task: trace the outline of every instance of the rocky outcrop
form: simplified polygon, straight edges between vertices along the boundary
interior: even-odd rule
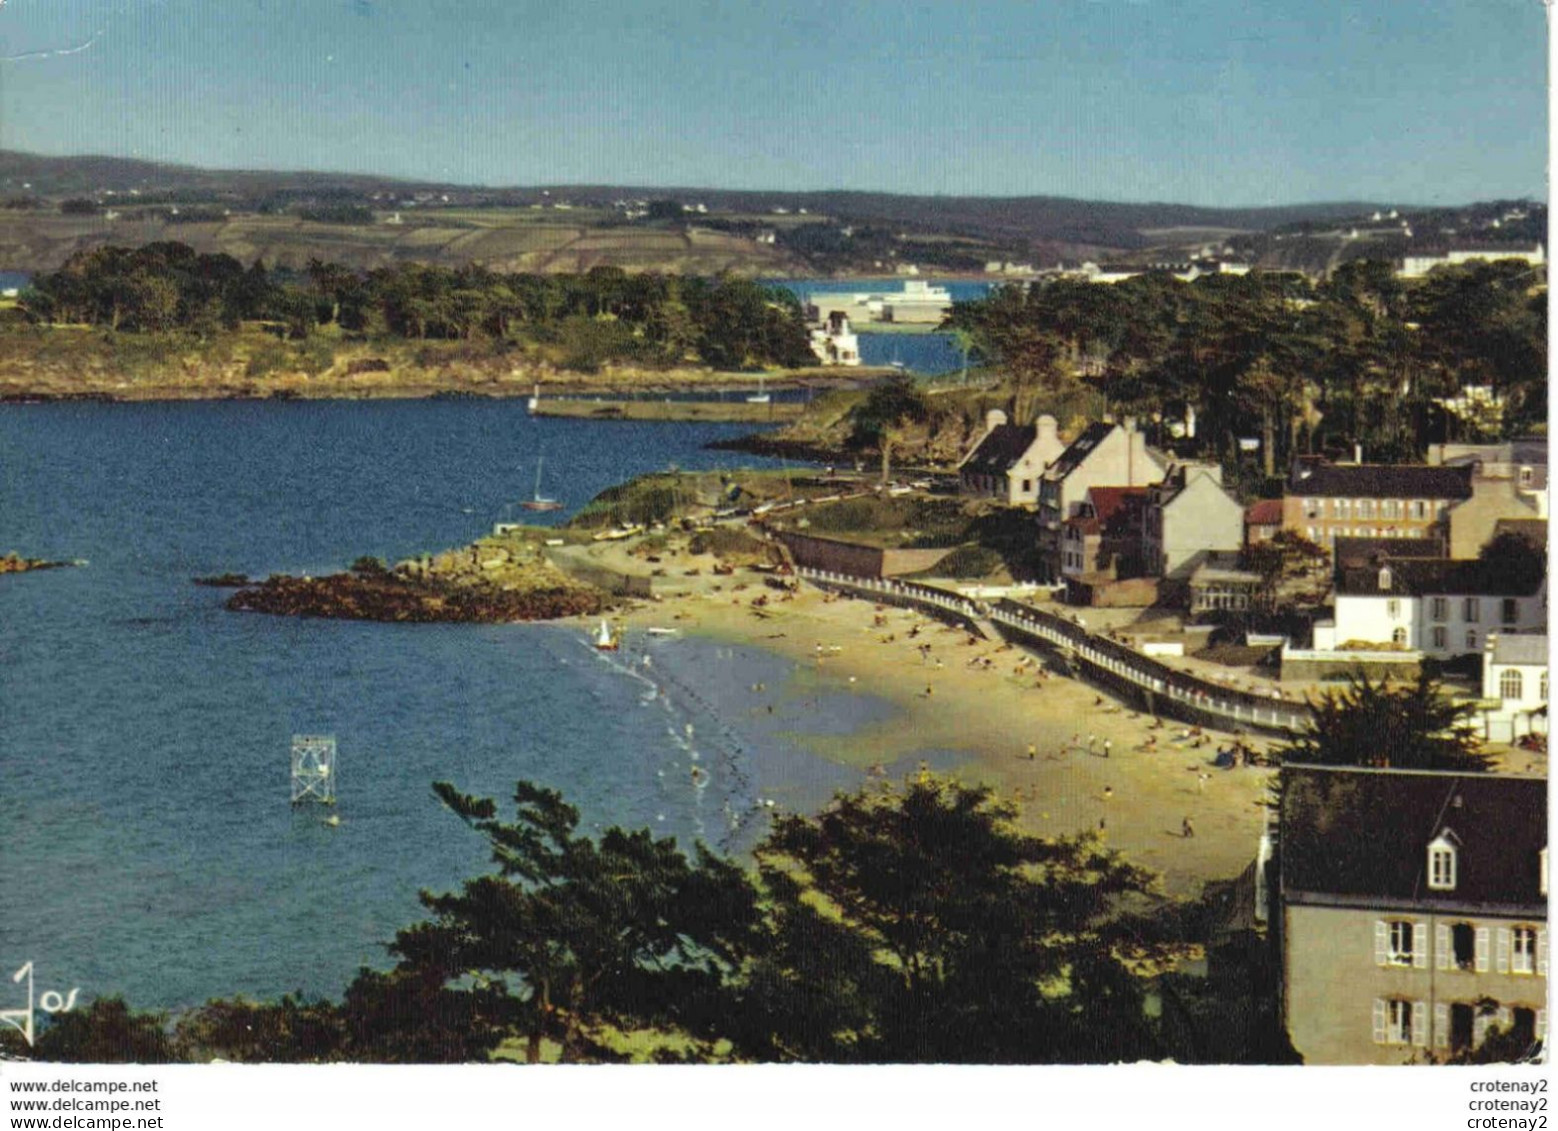
[[[482,584],[461,585],[435,580],[415,580],[391,573],[369,576],[358,573],[344,573],[318,578],[279,575],[236,593],[225,603],[228,610],[310,617],[416,623],[452,622],[471,623],[498,623],[550,619],[600,612],[606,605],[605,594],[575,583],[511,589]]]
[[[12,552],[0,556],[0,574],[28,572],[38,570],[61,568],[81,564],[76,562],[56,561],[24,558]]]

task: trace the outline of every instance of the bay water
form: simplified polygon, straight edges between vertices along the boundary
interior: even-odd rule
[[[80,986],[84,998],[122,993],[138,1008],[181,1008],[221,995],[339,994],[360,965],[388,966],[384,944],[419,917],[418,890],[448,890],[489,868],[486,847],[431,795],[435,779],[505,803],[521,777],[558,789],[581,810],[586,832],[618,822],[741,854],[764,832],[770,812],[813,808],[861,775],[806,752],[804,734],[845,732],[892,713],[885,701],[829,693],[776,654],[696,638],[640,639],[615,657],[594,651],[584,624],[402,625],[283,618],[225,612],[227,591],[193,586],[190,578],[231,570],[254,575],[338,572],[364,553],[390,561],[470,541],[532,493],[537,458],[545,455],[543,490],[569,507],[538,522],[560,521],[606,486],[642,471],[764,465],[761,459],[704,450],[747,426],[530,419],[520,401],[421,401],[10,405],[0,408],[0,549],[87,565],[0,578],[0,972],[34,961],[40,990]],[[289,745],[295,733],[332,733],[338,741],[338,828],[325,825],[321,807],[288,805]],[[16,990],[2,983],[0,1008],[20,1007]]]

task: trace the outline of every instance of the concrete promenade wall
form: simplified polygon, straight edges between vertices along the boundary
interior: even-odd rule
[[[1052,650],[1093,680],[1141,704],[1149,711],[1200,724],[1241,727],[1283,734],[1304,730],[1313,716],[1308,705],[1236,690],[1175,670],[1120,643],[1092,634],[1071,620],[1006,598],[991,605],[934,587],[880,578],[863,578],[802,568],[801,575],[812,583],[885,603],[919,609],[987,636],[985,624],[1007,639]]]

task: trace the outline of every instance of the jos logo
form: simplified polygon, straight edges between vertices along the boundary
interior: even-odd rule
[[[47,991],[36,999],[34,992],[34,964],[30,960],[11,977],[12,983],[20,983],[25,976],[27,983],[27,1006],[22,1009],[0,1010],[0,1023],[8,1024],[22,1033],[29,1047],[33,1046],[35,1014],[37,1010],[52,1015],[71,1011],[76,1003],[79,987],[73,987],[64,995],[57,991]]]

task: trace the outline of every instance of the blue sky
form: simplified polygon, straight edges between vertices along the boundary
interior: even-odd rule
[[[923,193],[1063,196],[1232,206],[1359,199],[1418,204],[1544,195],[1547,149],[1546,26],[1540,0],[1031,0],[998,4],[979,0],[789,0],[785,3],[697,0],[5,0],[0,9],[0,146],[50,154],[100,153],[219,167],[325,169],[484,184],[607,183],[777,189],[854,188]]]

